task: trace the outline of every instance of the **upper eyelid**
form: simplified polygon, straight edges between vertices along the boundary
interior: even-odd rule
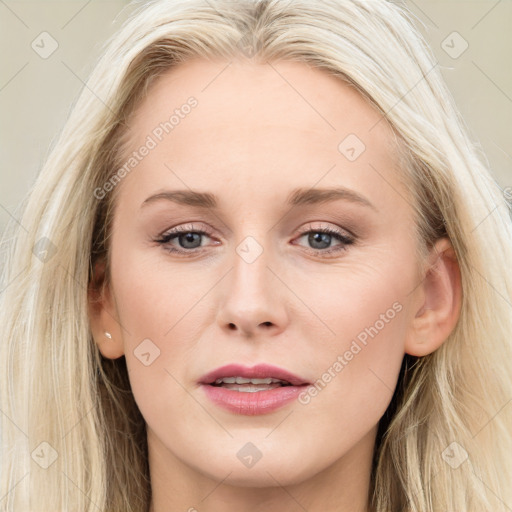
[[[332,224],[328,224],[322,225],[318,227],[316,226],[312,226],[312,222],[310,221],[306,228],[300,230],[300,234],[304,234],[310,231],[320,231],[324,229],[338,231],[342,232],[340,234],[346,233],[347,237],[354,239],[358,237],[350,230],[346,228],[335,225],[333,228]],[[315,222],[317,221],[312,221]]]
[[[320,231],[324,229],[338,230],[347,233],[351,237],[357,237],[349,229],[342,227],[338,226],[334,226],[334,227],[330,224],[325,223],[325,221],[309,221],[307,225],[304,228],[295,230],[297,234],[303,234],[309,231]],[[180,232],[203,232],[209,236],[212,236],[212,230],[209,228],[201,224],[199,226],[194,226],[190,223],[191,224],[179,225],[168,229],[163,232],[158,236],[162,237],[173,233]],[[323,222],[323,224],[319,226],[313,226],[312,223],[314,222]]]
[[[205,231],[211,232],[212,230],[202,223],[196,224],[193,222],[183,224],[179,224],[171,228],[167,229],[161,233],[161,236],[165,236],[166,234],[178,231],[192,232]]]

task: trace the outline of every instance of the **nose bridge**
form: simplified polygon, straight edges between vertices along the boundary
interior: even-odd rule
[[[240,243],[235,247],[235,253],[233,256],[233,269],[231,279],[231,296],[237,295],[239,301],[239,305],[249,309],[262,306],[267,301],[269,274],[271,274],[268,268],[271,259],[268,239],[262,235],[255,236],[249,235],[244,237]]]
[[[282,328],[285,321],[285,314],[284,305],[281,300],[282,296],[274,282],[276,279],[269,267],[273,266],[272,249],[268,234],[262,227],[256,235],[246,235],[235,247],[231,263],[232,269],[226,283],[219,311],[219,321],[222,327],[237,328],[249,334],[257,328],[272,326]]]
[[[235,287],[245,283],[247,287],[256,290],[262,288],[271,273],[266,265],[272,265],[272,247],[271,236],[273,232],[269,228],[268,223],[265,219],[265,212],[257,205],[247,209],[245,204],[239,204],[232,235],[234,244],[234,252],[232,261],[233,269],[231,278]]]

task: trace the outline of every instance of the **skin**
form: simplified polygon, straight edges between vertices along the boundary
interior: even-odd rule
[[[450,242],[440,239],[425,263],[416,260],[413,213],[409,191],[399,180],[392,132],[380,115],[353,89],[329,74],[301,63],[284,61],[263,65],[244,60],[208,62],[198,59],[183,63],[154,82],[133,116],[127,155],[141,146],[156,127],[193,94],[199,104],[119,184],[111,244],[112,280],[90,306],[91,330],[102,354],[110,359],[125,356],[135,399],[147,423],[152,492],[151,512],[197,510],[201,512],[366,511],[371,463],[378,423],[390,402],[404,354],[425,355],[440,347],[455,326],[460,310],[460,274]],[[293,402],[272,413],[256,416],[237,415],[219,408],[207,398],[197,382],[204,374],[227,363],[253,364],[267,362],[284,368],[314,383],[346,352],[355,338],[397,303],[401,309],[308,404]],[[346,187],[365,197],[375,208],[344,199],[320,204],[291,207],[285,203],[292,188]],[[140,207],[151,194],[179,188],[216,194],[220,205],[217,211],[159,200]],[[186,240],[175,238],[166,245],[194,254],[176,255],[154,240],[177,225],[212,232],[187,249]],[[347,246],[332,236],[323,246],[308,239],[307,233],[326,227],[354,234],[357,241]],[[357,134],[367,148],[355,161],[349,161],[337,148],[347,134]],[[158,357],[146,367],[133,352],[146,337],[161,351]],[[235,249],[250,235],[264,251],[250,264]],[[236,454],[249,441],[263,454],[255,465],[247,469]],[[325,251],[334,247],[342,249],[325,257]]]

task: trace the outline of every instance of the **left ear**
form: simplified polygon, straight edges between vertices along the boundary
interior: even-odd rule
[[[462,295],[461,278],[459,266],[455,252],[448,238],[441,238],[434,245],[429,254],[427,270],[423,281],[419,288],[420,300],[420,305],[408,330],[405,345],[405,353],[415,356],[423,356],[433,352],[442,345],[454,329],[460,314]]]

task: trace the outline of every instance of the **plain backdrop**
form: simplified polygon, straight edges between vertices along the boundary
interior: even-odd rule
[[[132,8],[127,2],[116,0],[76,0],[52,1],[0,0],[0,232],[9,219],[19,219],[19,204],[30,188],[62,126],[74,101],[83,87],[104,42],[124,21]],[[465,119],[472,138],[480,144],[487,157],[494,177],[503,189],[512,186],[512,0],[468,0],[464,1],[404,0],[406,4],[418,19],[418,25],[430,43],[458,107]]]

